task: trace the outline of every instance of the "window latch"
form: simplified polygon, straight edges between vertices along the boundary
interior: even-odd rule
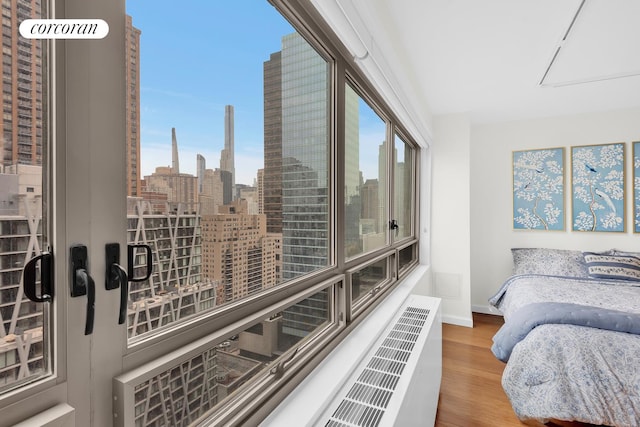
[[[45,252],[33,258],[24,266],[23,279],[24,294],[32,301],[41,303],[44,302],[52,302],[54,290],[52,285],[53,281],[52,271],[53,265],[53,255],[49,252]],[[41,293],[37,296],[36,287],[36,272],[38,263],[40,263],[40,277]]]
[[[85,335],[90,335],[93,331],[95,312],[95,282],[88,272],[87,251],[87,247],[83,245],[75,245],[70,248],[70,264],[71,297],[77,297],[87,295],[87,309],[85,325]]]
[[[398,220],[392,219],[393,220],[389,221],[389,226],[390,230],[395,230],[396,237],[398,235],[399,229],[399,225],[397,221]]]
[[[290,363],[293,359],[297,353],[300,347],[296,347],[296,348],[286,359],[281,361],[269,371],[277,379],[281,378]]]
[[[150,277],[153,268],[152,261],[152,252],[150,246],[142,244],[128,245],[128,255],[127,257],[129,274],[120,264],[120,247],[118,243],[110,243],[105,246],[106,261],[105,286],[107,290],[120,288],[120,304],[118,320],[118,324],[124,324],[126,320],[128,296],[129,298],[128,282],[138,282],[146,280]],[[133,277],[134,263],[134,252],[136,248],[142,248],[146,250],[146,274],[141,277]]]

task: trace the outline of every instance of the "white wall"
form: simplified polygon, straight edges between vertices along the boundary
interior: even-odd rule
[[[432,146],[431,201],[431,248],[432,295],[442,298],[442,313],[444,322],[468,326],[472,326],[470,303],[470,267],[471,263],[470,214],[470,126],[467,114],[459,114],[435,117],[433,130],[434,142]]]
[[[471,261],[471,303],[473,311],[490,312],[487,300],[510,274],[512,266],[510,247],[544,247],[583,250],[602,250],[612,248],[640,251],[640,235],[633,233],[632,217],[633,203],[632,180],[632,141],[640,141],[640,109],[617,111],[495,124],[475,125],[470,128],[470,161]],[[581,233],[571,231],[570,146],[613,143],[626,142],[626,233]],[[565,146],[565,231],[552,232],[513,230],[512,207],[512,151]],[[457,212],[469,208],[469,201],[457,196],[457,189],[452,189],[457,205],[454,209],[446,208],[446,212]],[[432,241],[434,258],[440,252],[437,241]],[[434,170],[441,161],[434,150]],[[451,164],[452,160],[446,157],[444,164]],[[434,199],[434,211],[440,209]],[[452,235],[457,240],[459,230]],[[434,196],[442,192],[434,189]]]

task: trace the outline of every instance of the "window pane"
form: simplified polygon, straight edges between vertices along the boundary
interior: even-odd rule
[[[386,176],[387,165],[386,158],[386,124],[360,96],[347,84],[345,90],[345,239],[345,253],[348,258],[383,247],[387,243],[386,196],[387,181]]]
[[[153,274],[148,281],[131,284],[129,312],[129,337],[141,336],[175,322],[249,296],[330,265],[329,146],[330,64],[265,0],[242,2],[199,2],[197,7],[175,8],[175,2],[127,0],[127,117],[129,242],[149,244],[153,250]]]
[[[135,385],[135,426],[145,426],[166,425],[186,427],[217,406],[224,403],[226,398],[232,395],[253,378],[264,375],[278,363],[281,355],[317,335],[332,322],[332,288],[327,288],[276,314],[263,319],[238,334],[229,336],[217,346],[208,348],[185,360],[179,360],[172,366],[149,379]]]
[[[2,107],[2,154],[0,170],[0,319],[3,329],[0,335],[0,392],[6,391],[20,384],[37,379],[49,373],[50,348],[49,343],[50,310],[47,303],[34,303],[24,296],[22,284],[22,269],[28,261],[47,249],[46,215],[42,204],[46,197],[46,184],[43,180],[43,168],[47,168],[47,99],[48,93],[45,62],[46,46],[41,40],[27,39],[18,36],[18,27],[23,20],[46,17],[41,0],[2,1],[3,32],[2,37],[3,94]],[[36,288],[41,289],[38,282]]]
[[[413,212],[414,206],[413,202],[414,194],[414,149],[400,137],[396,134],[394,138],[395,155],[394,176],[394,218],[397,222],[398,226],[394,235],[395,240],[399,240],[413,235]]]
[[[373,289],[387,280],[388,276],[387,268],[388,264],[387,257],[380,260],[367,266],[352,274],[351,279],[352,301],[352,306],[357,304],[357,302],[366,296]]]
[[[401,273],[416,260],[416,251],[417,247],[416,243],[406,247],[398,251],[398,268]]]

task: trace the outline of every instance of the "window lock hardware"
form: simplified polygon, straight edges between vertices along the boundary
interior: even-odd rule
[[[119,243],[109,243],[105,245],[105,264],[106,268],[105,277],[105,286],[106,290],[111,290],[120,288],[120,298],[118,324],[123,324],[126,319],[126,313],[128,297],[128,276],[126,271],[120,264],[120,247]]]
[[[152,255],[151,248],[147,245],[142,244],[128,245],[127,266],[129,273],[120,265],[120,247],[119,243],[109,243],[105,245],[105,264],[106,268],[105,277],[105,289],[110,290],[120,288],[120,298],[118,324],[124,324],[126,320],[129,292],[128,285],[129,281],[138,282],[146,280],[150,277],[152,269]],[[137,247],[146,249],[146,275],[139,277],[133,277],[134,266],[134,256],[135,250]]]
[[[95,312],[95,282],[88,272],[87,253],[87,247],[83,245],[73,245],[70,249],[70,271],[71,297],[77,297],[87,295],[87,311],[85,325],[85,335],[90,335],[93,331]]]
[[[286,359],[281,361],[275,366],[270,370],[270,373],[274,375],[275,379],[277,379],[281,378],[287,368],[289,364],[293,359],[297,353],[300,347],[296,347],[296,348]]]
[[[398,220],[392,219],[393,220],[389,221],[389,226],[390,230],[395,230],[396,237],[398,235],[399,229],[399,225],[397,221]]]
[[[24,267],[23,274],[23,280],[24,294],[32,301],[40,303],[45,302],[52,302],[54,290],[52,285],[53,283],[53,255],[49,252],[43,252],[43,253],[29,260]],[[40,279],[41,291],[39,297],[36,292],[36,273],[38,262],[40,263]]]

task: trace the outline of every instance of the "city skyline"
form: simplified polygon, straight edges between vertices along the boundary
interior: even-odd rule
[[[141,142],[140,177],[150,175],[159,167],[171,165],[171,129],[175,128],[179,134],[180,144],[181,172],[197,176],[197,154],[203,155],[209,165],[219,165],[225,140],[225,106],[234,106],[235,142],[235,184],[253,185],[258,170],[264,167],[263,63],[269,60],[272,53],[282,50],[282,37],[296,31],[267,1],[252,2],[250,8],[238,2],[198,4],[198,13],[188,10],[176,10],[169,2],[162,1],[151,9],[141,0],[127,0],[127,13],[132,16],[134,26],[140,30],[140,136]],[[366,180],[377,175],[377,148],[381,143],[376,130],[367,131],[369,123],[375,123],[378,118],[361,116],[360,144],[372,148],[361,153],[361,169]],[[224,43],[225,40],[242,40],[242,49],[231,49],[232,42]],[[193,41],[204,38],[212,40],[203,52],[203,44]],[[217,16],[215,28],[208,22],[210,16]],[[230,23],[239,21],[248,23],[239,28]],[[189,24],[175,28],[181,21]],[[165,31],[169,25],[176,31]],[[166,52],[172,52],[169,59]]]
[[[171,165],[170,136],[171,128],[175,127],[180,136],[181,169],[185,173],[196,175],[196,154],[202,154],[210,165],[219,164],[221,151],[224,147],[224,114],[226,105],[233,105],[235,109],[235,141],[236,183],[252,184],[258,169],[263,167],[263,130],[262,65],[270,53],[280,50],[280,36],[294,32],[290,24],[280,16],[276,19],[270,19],[278,14],[268,2],[252,2],[250,7],[237,2],[200,2],[196,14],[192,8],[176,8],[173,3],[164,0],[149,7],[148,3],[137,0],[127,0],[127,13],[133,17],[133,25],[141,30],[141,85],[140,90],[141,108],[141,176],[149,175],[159,166]],[[238,43],[224,42],[230,40],[244,40],[243,49],[237,49]],[[206,44],[197,42],[204,39],[213,41]],[[216,25],[211,25],[211,16],[215,17]],[[244,26],[237,26],[236,22],[246,22]]]

